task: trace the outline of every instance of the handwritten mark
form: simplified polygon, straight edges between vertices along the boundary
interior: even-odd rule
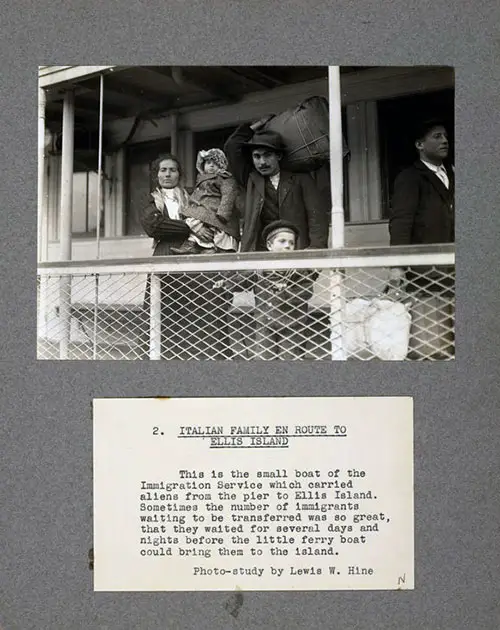
[[[236,619],[238,616],[244,600],[243,594],[240,588],[236,586],[236,592],[230,596],[225,605],[225,609]]]
[[[398,590],[402,590],[402,585],[406,583],[406,575],[404,572],[403,576],[398,577]]]

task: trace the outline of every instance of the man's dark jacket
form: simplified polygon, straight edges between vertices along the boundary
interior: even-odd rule
[[[318,192],[315,182],[309,173],[293,173],[286,171],[280,171],[280,180],[278,189],[279,207],[279,218],[287,220],[295,224],[300,233],[296,249],[313,248],[326,248],[328,241],[328,200],[323,199]],[[241,243],[241,251],[265,250],[265,245],[261,240],[262,223],[260,219],[265,197],[265,179],[253,167],[251,154],[245,143],[251,139],[253,131],[248,124],[240,126],[227,140],[224,149],[229,162],[229,169],[245,193],[243,216],[243,225]]]
[[[449,181],[449,190],[437,175],[426,166],[422,161],[418,160],[414,165],[401,172],[395,180],[392,208],[392,213],[389,224],[391,245],[427,244],[454,243],[454,200],[455,182],[453,169],[446,168]],[[409,269],[406,274],[409,291],[422,290],[441,293],[454,286],[454,270],[451,266],[437,269],[421,266]]]
[[[401,172],[395,180],[392,204],[392,213],[389,224],[391,245],[446,243],[454,242],[454,193],[455,187],[454,174],[451,168],[447,169],[450,185],[449,190],[436,174],[429,169],[420,159],[412,166]]]

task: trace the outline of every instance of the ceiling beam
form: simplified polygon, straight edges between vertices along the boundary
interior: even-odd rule
[[[117,92],[106,89],[106,81],[104,84],[104,102],[103,102],[105,117],[115,119],[142,116],[146,118],[150,115],[157,115],[162,114],[172,108],[174,104],[172,98],[163,97],[160,105],[160,101],[156,102],[145,101],[144,99],[134,98],[132,102],[124,106],[117,105],[113,103],[106,102],[106,91],[117,94]],[[88,85],[80,85],[74,89],[75,97],[75,110],[86,111],[90,114],[94,113],[98,117],[99,107],[99,92],[95,90],[92,86]],[[57,104],[60,109],[62,109],[62,101],[64,92],[52,92],[50,98],[47,102],[47,107],[53,104]],[[89,97],[90,94],[93,98]]]
[[[157,81],[160,81],[159,86],[160,89],[168,89],[173,92],[175,92],[177,87],[170,73],[170,66],[140,66],[140,70],[142,74],[148,75]],[[166,71],[163,70],[164,67]]]
[[[75,103],[74,107],[75,113],[79,113],[89,118],[98,118],[99,114],[99,102],[91,99],[83,99],[80,95],[75,98]],[[127,117],[133,115],[129,108],[117,108],[121,111],[119,111],[113,106],[109,108],[106,108],[106,103],[104,103],[104,116],[116,119]],[[60,111],[64,110],[62,101],[53,101],[47,104],[47,111],[55,110]]]
[[[148,109],[151,107],[157,107],[166,102],[169,107],[171,100],[160,90],[153,90],[149,87],[143,88],[136,84],[129,83],[125,78],[120,78],[114,75],[104,79],[104,96],[107,93],[131,99],[134,101],[143,105],[143,109]],[[93,79],[85,85],[93,91],[99,92],[99,80]]]
[[[104,90],[103,108],[104,114],[114,114],[120,117],[125,117],[133,115],[134,111],[132,107],[123,106],[112,103],[106,102],[106,96]],[[93,107],[97,115],[99,115],[99,94],[97,94],[95,99],[85,96],[80,93],[75,95],[75,107],[91,110]]]
[[[204,91],[213,97],[217,98],[229,103],[235,103],[239,101],[240,97],[230,89],[220,85],[220,82],[215,82],[209,81],[200,75],[200,71],[203,71],[205,77],[208,74],[207,69],[195,67],[172,67],[171,72],[172,78],[179,86],[188,88],[191,87],[195,89]]]
[[[67,88],[74,82],[81,80],[91,76],[103,73],[108,73],[117,72],[126,68],[126,66],[44,66],[39,68],[39,87],[44,88],[49,88],[53,86],[65,84]]]
[[[243,66],[241,67],[233,66],[228,68],[229,71],[244,79],[260,88],[264,88],[268,89],[280,86],[284,84],[284,82],[263,72],[256,68]]]

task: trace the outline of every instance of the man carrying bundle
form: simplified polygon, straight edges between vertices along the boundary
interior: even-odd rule
[[[274,116],[268,116],[251,125],[243,124],[228,138],[224,150],[229,162],[229,169],[238,182],[243,187],[245,195],[241,244],[240,251],[266,251],[266,245],[261,234],[265,227],[274,221],[283,220],[293,223],[298,229],[297,249],[316,248],[326,248],[328,241],[328,200],[322,199],[310,173],[294,173],[280,169],[280,163],[286,149],[279,133],[264,130],[265,125]]]

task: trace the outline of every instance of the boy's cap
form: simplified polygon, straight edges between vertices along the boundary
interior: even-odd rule
[[[299,236],[299,231],[295,224],[285,220],[277,220],[270,223],[263,229],[262,233],[262,237],[265,243],[276,234],[282,231],[290,231],[294,233],[297,239]]]

